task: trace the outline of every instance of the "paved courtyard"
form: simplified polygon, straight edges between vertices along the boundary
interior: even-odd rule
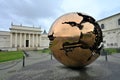
[[[108,61],[106,61],[105,56],[101,56],[94,62],[88,66],[84,68],[80,69],[73,69],[66,67],[54,59],[51,60],[51,58],[50,54],[39,54],[36,52],[32,51],[27,53],[30,54],[26,59],[25,67],[22,67],[22,60],[21,63],[18,59],[18,64],[15,64],[17,65],[10,68],[1,70],[0,71],[0,80],[119,80],[120,78],[120,54],[116,54],[114,55],[108,56]],[[0,64],[1,65],[0,68],[1,68],[6,65],[10,65],[11,63],[7,64]]]

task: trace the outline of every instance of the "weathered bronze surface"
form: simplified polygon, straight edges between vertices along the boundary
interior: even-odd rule
[[[50,31],[49,32],[48,36],[50,40],[50,48],[55,58],[63,64],[70,67],[81,67],[85,66],[89,64],[98,58],[100,54],[100,51],[102,47],[101,42],[102,44],[102,32],[98,24],[95,20],[95,19],[88,15],[87,15],[80,13],[69,13],[60,17],[55,21],[51,27]]]

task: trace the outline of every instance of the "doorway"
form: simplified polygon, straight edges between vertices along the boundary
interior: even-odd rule
[[[29,40],[26,40],[26,47],[29,47]]]

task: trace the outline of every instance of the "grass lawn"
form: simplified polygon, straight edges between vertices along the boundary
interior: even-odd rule
[[[19,59],[23,57],[23,52],[21,51],[9,51],[7,52],[0,52],[0,63],[3,62],[13,60]]]
[[[109,54],[111,54],[120,53],[120,49],[112,48],[105,48],[104,50]]]

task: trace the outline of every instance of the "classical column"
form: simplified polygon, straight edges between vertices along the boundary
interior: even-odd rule
[[[31,40],[30,39],[31,39],[30,35],[31,37],[31,34],[27,34],[29,35],[29,43],[29,47],[31,47],[31,42],[30,44]]]
[[[34,34],[34,47],[36,47],[36,34]]]
[[[36,47],[38,47],[38,34],[36,34]]]
[[[17,47],[17,33],[15,33],[15,47]]]
[[[41,35],[39,33],[39,47],[41,47]]]
[[[13,40],[12,42],[13,35],[11,31],[10,38],[10,47],[12,48],[13,47],[12,44]]]
[[[19,39],[20,41],[19,44],[20,49],[22,45],[22,33],[20,33],[20,38]]]
[[[41,45],[41,34],[39,34],[39,48]]]
[[[24,33],[24,47],[26,47],[26,33]]]
[[[32,45],[34,48],[34,34],[32,34],[32,40],[33,38],[32,43],[33,41]]]

